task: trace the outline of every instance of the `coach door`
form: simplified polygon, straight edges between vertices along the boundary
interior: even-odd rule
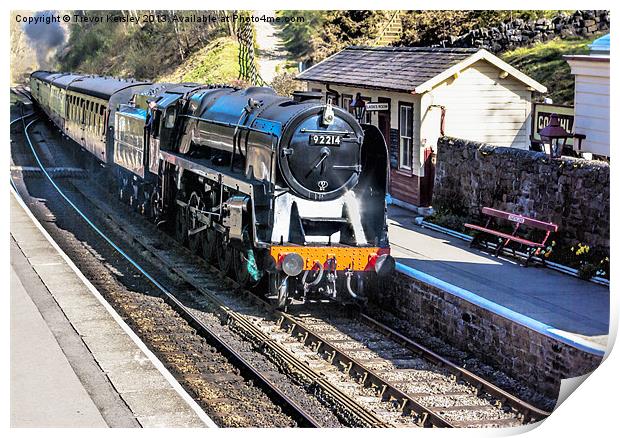
[[[114,163],[143,178],[145,173],[145,143],[144,128],[146,120],[146,111],[125,105],[121,105],[115,116]]]

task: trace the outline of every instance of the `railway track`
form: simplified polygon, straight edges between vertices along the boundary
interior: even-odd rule
[[[167,236],[157,235],[148,223],[139,219],[129,224],[123,222],[111,205],[99,204],[108,221],[152,259],[168,267],[171,272],[192,286],[205,297],[224,323],[234,326],[243,336],[253,339],[262,350],[271,355],[277,354],[295,369],[312,379],[317,379],[316,370],[321,370],[320,377],[331,383],[390,426],[451,427],[500,427],[520,425],[545,418],[549,414],[520,400],[472,373],[457,366],[363,314],[348,316],[339,308],[330,307],[322,312],[319,307],[287,313],[278,311],[252,293],[238,288],[233,281],[225,277],[216,269],[208,267],[186,249],[181,249]],[[374,424],[368,421],[365,425],[381,425],[375,420]],[[93,192],[86,190],[85,195],[94,196]],[[310,366],[300,366],[300,361]],[[158,239],[165,239],[163,245]]]
[[[168,289],[152,277],[132,258],[99,229],[72,201],[49,175],[31,144],[35,161],[58,193],[93,230],[138,271],[147,278],[159,293],[155,296],[137,292],[121,293],[110,283],[116,283],[112,275],[103,275],[99,283],[106,283],[107,298],[112,299],[124,315],[130,317],[134,327],[153,349],[163,357],[174,375],[181,377],[186,386],[203,407],[207,405],[209,414],[222,426],[269,426],[289,427],[294,426],[317,427],[325,424],[305,410],[295,399],[281,391],[270,381],[270,377],[240,357],[234,348],[229,345],[191,313],[183,303]],[[27,130],[37,120],[33,120],[25,126]],[[96,267],[87,266],[85,270],[96,271]],[[90,262],[82,260],[82,266]],[[21,117],[11,123],[20,121]]]
[[[181,279],[201,295],[195,302],[216,313],[220,320],[263,352],[286,373],[337,411],[340,419],[347,425],[376,427],[403,426],[436,427],[501,427],[519,425],[545,418],[549,414],[522,401],[363,314],[347,315],[340,309],[314,307],[311,315],[298,309],[290,313],[278,312],[254,295],[237,287],[235,283],[204,263],[141,218],[124,214],[116,207],[102,200],[91,188],[79,186],[83,194],[96,202],[100,217],[123,239],[140,248],[143,255],[153,263],[163,265],[173,277]],[[194,310],[179,302],[181,311],[200,329],[201,323]]]

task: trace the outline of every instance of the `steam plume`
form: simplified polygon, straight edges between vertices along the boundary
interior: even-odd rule
[[[36,51],[38,63],[40,68],[47,68],[49,63],[49,56],[65,42],[65,31],[59,22],[51,22],[48,17],[57,16],[56,11],[38,11],[33,17],[40,18],[32,23],[25,23],[23,29],[31,45]]]

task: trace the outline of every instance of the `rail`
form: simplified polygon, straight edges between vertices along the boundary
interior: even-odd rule
[[[219,299],[216,291],[196,281],[195,273],[178,266],[170,266],[171,270],[201,293],[216,309],[221,321],[244,332],[260,345],[262,350],[278,357],[297,373],[337,404],[355,415],[360,425],[375,427],[388,427],[387,423],[376,415],[361,406],[318,373],[294,356],[280,343],[272,339],[244,315],[232,309]],[[279,326],[291,335],[326,356],[331,364],[339,367],[366,387],[376,389],[382,399],[395,402],[404,415],[414,413],[419,419],[418,425],[424,427],[455,427],[456,423],[449,421],[434,409],[421,404],[415,397],[403,392],[339,348],[304,325],[299,319],[287,313],[276,311]],[[199,333],[213,343],[219,343],[219,349],[228,351],[232,362],[241,369],[246,369],[280,402],[297,415],[296,419],[300,419],[300,424],[317,426],[321,423],[306,415],[302,408],[275,387],[270,381],[235,352],[191,314],[190,310],[185,306],[107,236],[71,201],[48,173],[39,158],[28,134],[28,129],[37,119],[25,125],[24,131],[31,150],[39,167],[55,189],[90,227],[153,284],[176,310],[184,316]],[[360,314],[359,318],[379,332],[401,344],[432,362],[440,364],[450,370],[454,376],[470,383],[475,387],[496,398],[500,403],[508,405],[523,415],[524,419],[541,420],[550,414],[526,403],[481,378],[443,358],[364,314]],[[241,290],[245,295],[267,309],[269,304],[247,291]],[[134,240],[157,257],[155,249],[151,248],[134,233]],[[30,116],[30,114],[10,122],[11,124]]]
[[[311,427],[319,427],[321,422],[310,416],[297,402],[286,395],[271,382],[269,378],[244,359],[225,342],[218,337],[214,332],[194,316],[189,309],[157,280],[113,241],[74,203],[56,183],[47,171],[35,149],[27,130],[39,119],[35,118],[24,127],[25,136],[37,164],[47,179],[56,191],[70,206],[92,229],[98,235],[160,291],[165,299],[177,312],[181,314],[200,335],[204,337],[228,358],[237,367],[248,376],[255,380],[263,390],[271,396],[274,402],[278,404],[302,426]],[[25,119],[23,116],[10,123]]]

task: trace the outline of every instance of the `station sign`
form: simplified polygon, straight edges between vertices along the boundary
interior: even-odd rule
[[[534,104],[533,119],[532,140],[536,142],[542,142],[539,132],[549,124],[550,116],[555,113],[558,117],[558,120],[561,126],[569,133],[573,133],[574,119],[574,107],[571,106],[537,103]],[[573,145],[573,138],[569,137],[566,142],[567,145]]]
[[[365,107],[367,112],[368,111],[385,111],[389,110],[389,103],[385,102],[386,103],[380,102],[366,102]]]

